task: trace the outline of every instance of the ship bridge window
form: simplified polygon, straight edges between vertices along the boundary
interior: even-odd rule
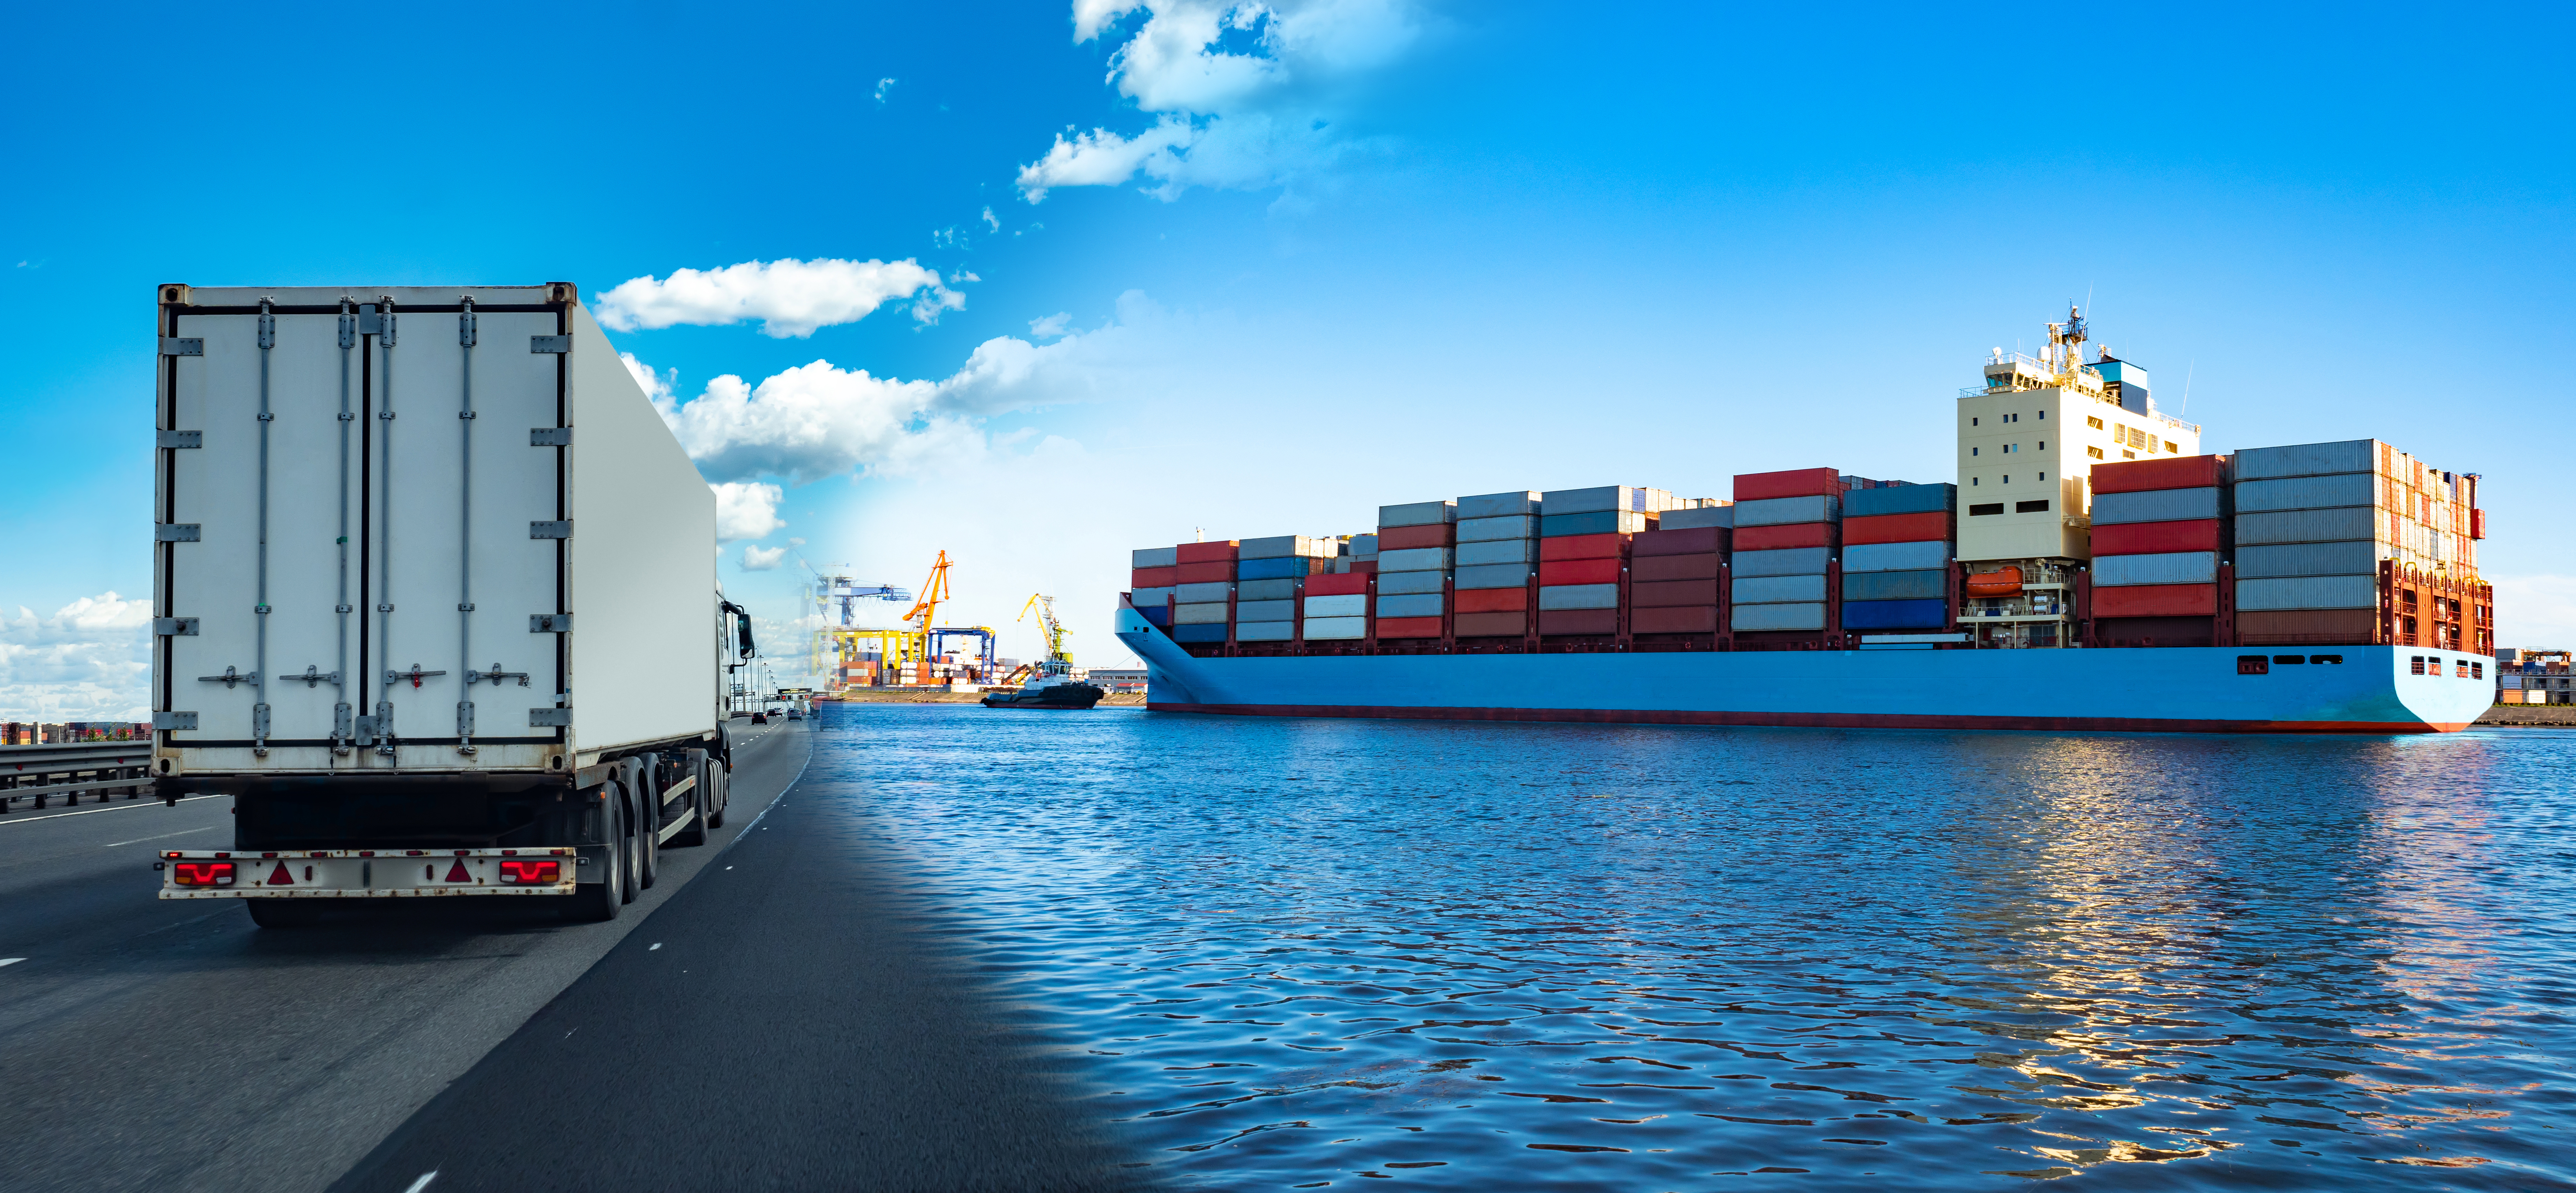
[[[2039,411],[2037,416],[2039,420],[2045,421],[2046,415],[2046,411],[2044,410]]]
[[[1980,424],[1978,418],[1972,416],[1971,423],[1972,427]]]
[[[2088,416],[2087,423],[2090,429],[2100,430],[2104,428],[2104,423],[2102,419]]]
[[[1970,516],[2000,515],[2003,511],[2003,503],[1972,504],[1969,510]]]
[[[1971,451],[1972,457],[1978,455],[1980,450],[1978,447],[1972,446]]]
[[[2090,457],[2097,460],[2107,458],[2103,449],[2099,447],[2088,447],[2087,452]]]
[[[2178,444],[2172,441],[2164,441],[2164,450],[2168,453],[2178,453],[2179,449]]]
[[[2470,666],[2471,678],[2483,678],[2483,662],[2472,662]]]
[[[2410,674],[2421,675],[2425,673],[2425,660],[2423,656],[2410,656]]]
[[[2241,675],[2263,675],[2269,673],[2270,659],[2262,655],[2237,656],[2237,673]]]
[[[2320,654],[2310,656],[2310,663],[2315,664],[2330,664],[2339,665],[2344,662],[2344,658],[2339,654]]]
[[[2027,500],[2015,502],[2015,513],[2044,513],[2049,511],[2050,502],[2044,498],[2039,500]]]

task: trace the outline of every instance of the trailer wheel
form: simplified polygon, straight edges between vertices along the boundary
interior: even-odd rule
[[[262,929],[291,929],[313,927],[321,922],[323,907],[318,900],[251,899],[244,901],[255,924]]]
[[[620,802],[620,820],[618,840],[618,863],[621,879],[620,902],[633,903],[639,892],[640,864],[638,856],[638,826],[624,802]]]
[[[709,830],[718,829],[724,826],[726,808],[729,801],[729,767],[719,758],[710,757],[706,771],[714,795],[708,821]]]
[[[709,814],[713,805],[709,763],[704,751],[691,750],[688,754],[691,776],[697,780],[690,790],[687,814],[692,814],[687,825],[674,835],[673,844],[682,847],[704,846],[709,840]]]
[[[628,884],[624,880],[625,867],[623,860],[626,851],[622,844],[621,815],[616,802],[611,800],[607,810],[607,834],[611,848],[602,868],[601,883],[577,885],[566,910],[567,918],[590,922],[606,922],[616,919],[627,897]]]
[[[658,878],[658,861],[661,821],[660,792],[651,790],[649,779],[639,785],[637,805],[640,813],[634,838],[637,857],[635,889],[638,893],[653,886]]]

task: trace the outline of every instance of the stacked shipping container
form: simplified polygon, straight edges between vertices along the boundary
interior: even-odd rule
[[[1699,635],[1720,633],[1719,612],[1723,602],[1724,562],[1731,543],[1733,507],[1704,505],[1664,512],[1656,529],[1641,533],[1633,542],[1630,581],[1630,632],[1636,635]]]
[[[1956,537],[1956,485],[1891,483],[1887,486],[1849,490],[1843,495],[1842,548],[1842,627],[1850,631],[1938,631],[1951,625],[1955,616],[1951,588]]]
[[[1181,544],[1174,548],[1176,564],[1172,624],[1167,628],[1174,640],[1183,643],[1225,643],[1231,623],[1239,545],[1237,540]]]
[[[2476,576],[2473,539],[2483,535],[2483,516],[2475,507],[2475,477],[2437,472],[2375,439],[2243,450],[2236,454],[2234,474],[2238,628],[2245,643],[2317,641],[2366,634],[2380,622],[2382,560],[2419,569],[2439,568],[2459,579]]]
[[[1833,468],[1815,468],[1736,476],[1734,480],[1730,628],[1733,632],[1822,631],[1828,629],[1828,583],[1839,548],[1844,480]]]
[[[1297,637],[1298,603],[1310,576],[1327,571],[1340,546],[1335,540],[1299,535],[1287,535],[1241,541],[1236,568],[1235,640],[1239,642],[1288,642]]]
[[[1625,486],[1605,486],[1543,493],[1539,532],[1538,597],[1538,630],[1541,636],[1611,637],[1619,634],[1619,613],[1633,536],[1650,528],[1670,499],[1665,491]]]
[[[1178,561],[1176,547],[1135,549],[1131,553],[1131,602],[1151,623],[1168,628],[1171,623],[1169,607],[1176,595]]]
[[[2092,614],[2094,640],[2106,646],[2221,646],[2222,561],[2228,549],[2228,456],[2202,455],[2098,464],[2091,469]]]
[[[1375,635],[1379,640],[1441,638],[1449,582],[1455,565],[1457,507],[1455,501],[1439,500],[1381,507],[1377,537]]]
[[[1539,531],[1544,507],[1540,493],[1524,490],[1457,498],[1454,634],[1460,638],[1522,637],[1529,633],[1531,588],[1539,567]]]

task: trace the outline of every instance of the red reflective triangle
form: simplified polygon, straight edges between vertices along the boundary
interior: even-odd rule
[[[449,882],[467,882],[472,880],[461,860],[453,864],[444,881]]]
[[[267,885],[292,885],[294,880],[283,863],[279,861],[266,881]]]

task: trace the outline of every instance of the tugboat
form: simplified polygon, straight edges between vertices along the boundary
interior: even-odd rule
[[[1051,596],[1033,595],[1022,610],[1021,621],[1034,609],[1047,640],[1048,656],[1032,668],[1030,674],[1016,692],[988,692],[980,702],[987,708],[1063,710],[1090,710],[1107,694],[1104,688],[1073,678],[1071,657],[1064,651],[1065,628],[1053,613]]]

